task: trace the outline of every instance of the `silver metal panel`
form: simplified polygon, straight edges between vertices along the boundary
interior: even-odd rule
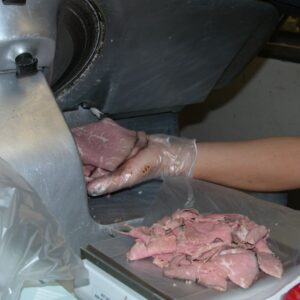
[[[34,56],[38,58],[40,67],[49,67],[52,65],[55,53],[56,39],[57,17],[59,6],[62,0],[27,0],[26,5],[4,5],[1,0],[0,5],[0,71],[15,70],[15,57],[20,54],[25,52],[29,52]]]
[[[87,205],[86,190],[78,153],[71,134],[43,75],[39,73],[33,76],[17,79],[14,73],[0,74],[0,156],[14,167],[35,189],[61,226],[63,232],[75,251],[79,252],[79,247],[85,245],[95,230],[96,226],[89,216]]]

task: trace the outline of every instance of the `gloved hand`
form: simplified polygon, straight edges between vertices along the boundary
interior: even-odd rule
[[[106,175],[115,170],[122,162],[136,154],[139,150],[147,145],[147,135],[143,132],[137,132],[126,129],[120,126],[112,120],[108,118],[106,118],[98,122],[71,129],[80,154],[83,165],[84,173],[86,181],[89,182],[96,178]]]
[[[148,135],[148,145],[132,155],[113,172],[102,176],[102,175],[90,182],[87,187],[90,195],[95,196],[113,192],[125,188],[130,187],[144,181],[155,178],[161,178],[165,176],[176,176],[180,175],[187,176],[192,176],[197,154],[197,149],[196,142],[193,140],[164,135]]]

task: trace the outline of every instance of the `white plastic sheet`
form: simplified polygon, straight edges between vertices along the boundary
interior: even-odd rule
[[[19,298],[20,292],[24,282],[29,281],[42,280],[46,281],[63,280],[74,280],[76,285],[83,284],[87,279],[87,273],[80,259],[72,251],[66,242],[59,229],[58,225],[36,193],[7,163],[0,159],[0,271],[0,300],[15,300]]]

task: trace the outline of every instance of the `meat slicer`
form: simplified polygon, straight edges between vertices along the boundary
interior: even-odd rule
[[[280,20],[280,15],[275,7],[268,2],[248,0],[91,0],[1,0],[0,6],[0,157],[7,161],[33,186],[58,222],[75,251],[106,231],[107,225],[100,225],[102,217],[93,216],[91,210],[108,215],[116,210],[122,218],[126,220],[126,211],[120,212],[120,207],[126,209],[126,195],[132,191],[118,193],[109,199],[89,200],[95,207],[89,208],[79,156],[70,131],[71,127],[98,120],[91,111],[97,111],[100,115],[107,115],[134,129],[164,131],[167,125],[168,133],[176,133],[177,113],[185,105],[205,100],[212,89],[222,87],[231,81],[256,54],[269,37]],[[148,203],[137,197],[133,205],[141,209],[133,217],[140,217]],[[147,193],[154,194],[150,184],[139,188],[135,194],[147,199]],[[110,224],[112,220],[103,223]]]

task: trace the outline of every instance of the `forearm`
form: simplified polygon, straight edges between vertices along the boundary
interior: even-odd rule
[[[194,177],[200,179],[236,188],[255,191],[277,191],[298,188],[300,187],[300,138],[296,137],[272,138],[240,142],[202,143],[198,143],[198,152],[197,159],[194,171]]]

